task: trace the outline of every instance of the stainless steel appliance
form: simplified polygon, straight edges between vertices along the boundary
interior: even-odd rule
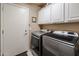
[[[42,55],[45,56],[51,56],[55,55],[60,56],[70,56],[79,55],[79,40],[78,33],[74,32],[60,31],[53,31],[55,32],[48,33],[45,35],[43,35],[43,42]]]
[[[36,55],[40,55],[38,56],[42,55],[42,49],[41,51],[42,45],[42,35],[46,34],[46,33],[50,31],[34,31],[33,33],[32,31],[31,43],[32,46],[31,47],[32,54],[36,56]]]

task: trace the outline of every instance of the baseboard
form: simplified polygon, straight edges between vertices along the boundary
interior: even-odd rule
[[[27,51],[21,53],[16,55],[17,56],[27,56]]]

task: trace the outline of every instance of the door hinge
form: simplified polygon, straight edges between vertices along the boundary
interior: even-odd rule
[[[2,34],[4,34],[4,30],[2,30]]]
[[[2,12],[4,9],[4,7],[2,7]]]

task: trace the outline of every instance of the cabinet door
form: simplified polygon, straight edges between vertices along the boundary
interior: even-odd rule
[[[39,11],[38,18],[38,24],[43,24],[50,23],[50,6],[47,6],[43,8]]]
[[[62,3],[55,3],[57,4],[52,4],[51,14],[52,12],[51,16],[51,20],[53,23],[57,23],[65,21],[64,20],[64,4]]]
[[[50,5],[49,5],[45,7],[44,10],[44,23],[50,23]]]
[[[65,9],[66,17],[65,15],[66,19],[66,20],[74,22],[72,21],[79,21],[79,3],[68,3],[70,4],[65,4]]]
[[[38,24],[43,24],[44,20],[43,19],[44,13],[44,9],[43,8],[39,11],[38,16]]]

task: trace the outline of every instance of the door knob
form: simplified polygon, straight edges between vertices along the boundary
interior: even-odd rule
[[[27,30],[24,31],[27,32]]]

